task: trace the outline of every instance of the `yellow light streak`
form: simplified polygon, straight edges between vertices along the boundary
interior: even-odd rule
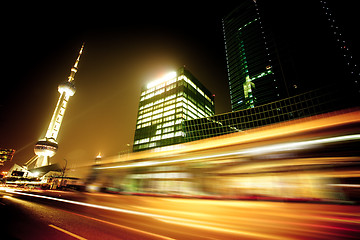
[[[344,141],[359,140],[360,138],[360,134],[352,134],[354,135],[349,135],[320,139],[304,141],[276,144],[246,149],[239,151],[227,153],[216,154],[197,157],[170,160],[166,161],[146,161],[114,166],[104,167],[98,167],[94,169],[106,169],[121,168],[144,167],[153,166],[157,165],[173,163],[183,162],[213,158],[224,157],[239,155],[245,156],[248,155],[259,155],[267,153],[291,151],[296,150],[308,148],[313,148],[321,144],[325,144]]]
[[[134,231],[143,234],[153,236],[157,238],[168,240],[174,240],[176,239],[172,238],[157,234],[145,231],[130,227],[118,224],[111,222],[110,222],[103,220],[91,217],[76,213],[70,212],[69,213],[86,218],[99,222],[107,224],[114,226],[132,231]],[[69,211],[61,210],[67,212]]]
[[[278,235],[274,235],[257,233],[248,231],[231,229],[227,228],[210,226],[196,223],[184,222],[175,221],[169,220],[163,220],[165,219],[161,220],[164,222],[173,224],[186,226],[191,227],[204,229],[218,232],[222,232],[227,233],[239,235],[250,236],[255,237],[261,239],[268,239],[279,240],[281,239],[286,240],[293,239],[286,237],[282,237]]]

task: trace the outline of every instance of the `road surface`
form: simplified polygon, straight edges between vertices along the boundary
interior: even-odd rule
[[[116,195],[99,193],[83,193],[52,191],[17,191],[3,189],[0,193],[0,209],[2,221],[0,239],[108,239],[254,239],[271,239],[275,240],[288,239],[357,239],[360,235],[360,206],[348,205],[254,201],[209,200]]]

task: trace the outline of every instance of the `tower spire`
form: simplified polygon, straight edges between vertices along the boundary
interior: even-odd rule
[[[74,82],[74,78],[78,68],[78,63],[79,65],[80,58],[82,54],[85,42],[82,45],[81,50],[80,48],[79,54],[76,60],[74,65],[71,69],[71,72],[68,78],[68,82],[70,82],[70,84],[73,80]]]

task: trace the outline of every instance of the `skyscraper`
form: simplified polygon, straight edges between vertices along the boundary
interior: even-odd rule
[[[214,115],[214,98],[210,91],[205,88],[184,66],[177,71],[169,73],[159,79],[153,81],[142,88],[140,100],[134,140],[133,151],[138,151],[152,148],[165,146],[184,142],[185,136],[185,132],[183,128],[183,121]]]
[[[256,1],[246,0],[223,19],[223,27],[226,55],[229,85],[232,109],[234,111],[250,108],[280,99],[284,97],[285,87],[274,71],[274,66],[277,67],[276,59],[273,45],[270,40],[263,21],[262,15],[257,5]]]
[[[73,67],[71,68],[71,72],[68,80],[58,86],[58,91],[60,94],[59,98],[44,138],[43,138],[37,142],[34,148],[34,151],[37,156],[35,167],[41,167],[49,165],[49,158],[55,155],[58,148],[57,138],[65,112],[70,97],[74,95],[76,90],[73,81],[78,68],[79,61],[83,50],[84,43],[81,48],[78,56]]]
[[[239,6],[223,18],[223,26],[228,74],[232,109],[233,111],[251,108],[316,89],[330,86],[334,87],[336,92],[340,86],[345,95],[353,94],[354,101],[359,98],[360,74],[355,52],[351,52],[352,46],[346,38],[346,34],[343,30],[341,19],[341,12],[336,12],[336,4],[324,0],[310,1],[299,1],[295,2],[282,0],[277,1],[253,0],[244,0]]]

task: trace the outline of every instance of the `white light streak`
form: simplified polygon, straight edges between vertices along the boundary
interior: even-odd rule
[[[182,162],[212,158],[232,156],[239,155],[258,155],[270,153],[275,152],[279,152],[290,151],[308,148],[313,148],[319,145],[323,144],[339,142],[343,141],[360,140],[360,134],[352,134],[354,135],[349,135],[319,139],[305,141],[295,142],[276,144],[265,146],[252,148],[234,152],[209,155],[197,157],[186,158],[169,160],[157,161],[146,161],[114,166],[104,167],[98,167],[94,169],[111,169],[122,168],[145,167],[173,163]]]
[[[279,239],[278,236],[274,237],[270,235],[256,233],[244,231],[228,228],[228,226],[223,224],[217,224],[215,223],[209,224],[209,222],[169,216],[157,214],[148,213],[136,211],[104,206],[76,201],[57,198],[27,193],[22,192],[12,191],[13,193],[28,196],[69,203],[83,206],[96,208],[106,210],[137,215],[142,216],[151,217],[163,222],[191,227],[196,228],[204,229],[218,232],[222,232],[240,235],[250,235],[260,237],[263,239]],[[173,238],[168,237],[152,233],[149,233],[141,230],[120,226],[133,230],[140,231],[147,234],[151,234],[159,238],[165,239],[172,240]],[[76,238],[81,239],[86,239],[77,235],[55,226],[51,224],[51,227],[55,228],[68,234]],[[112,223],[97,219],[93,219],[95,220],[112,224],[113,225],[118,225]]]
[[[56,201],[68,203],[83,206],[112,211],[123,213],[131,214],[141,216],[149,217],[154,218],[161,221],[165,221],[165,220],[173,222],[184,222],[184,221],[195,224],[199,222],[199,221],[181,218],[168,216],[164,215],[148,213],[137,211],[123,209],[111,207],[103,206],[100,205],[81,202],[70,200],[52,197],[46,196],[27,193],[21,192],[17,192],[16,190],[14,191],[8,191],[10,192],[21,195],[40,198]],[[161,236],[162,238],[167,239],[172,239],[172,238]],[[158,237],[161,235],[157,235]]]

